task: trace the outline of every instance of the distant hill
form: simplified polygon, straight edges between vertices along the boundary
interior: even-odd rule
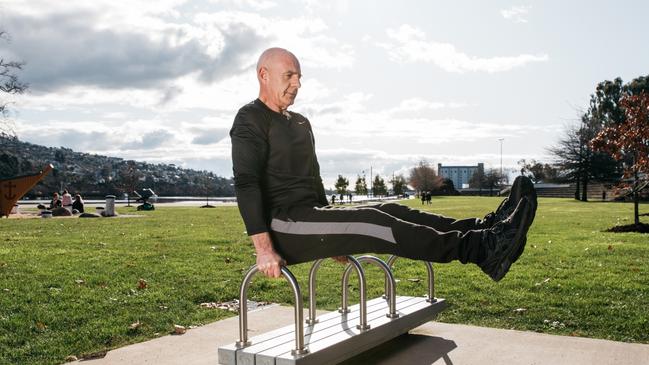
[[[67,148],[52,148],[20,141],[16,138],[0,134],[0,179],[16,176],[36,173],[49,163],[54,164],[54,170],[25,196],[32,198],[45,197],[49,198],[53,192],[65,189],[72,193],[78,192],[84,197],[102,197],[109,194],[119,196],[123,193],[142,188],[151,188],[160,196],[230,196],[234,196],[233,180],[217,176],[211,172],[180,168],[172,164],[153,164],[113,157],[77,152]]]

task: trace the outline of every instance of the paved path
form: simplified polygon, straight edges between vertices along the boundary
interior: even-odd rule
[[[624,343],[604,340],[549,335],[530,332],[507,330],[429,322],[381,346],[347,361],[343,364],[420,365],[471,365],[476,364],[539,365],[543,364],[562,365],[620,365],[649,365],[649,345]],[[83,361],[81,365],[133,364],[182,365],[217,364],[217,347],[234,342],[238,336],[238,317],[233,317],[198,328],[189,330],[185,335],[171,335],[110,351],[103,359]],[[273,305],[249,313],[250,337],[283,326],[293,323],[293,308]]]

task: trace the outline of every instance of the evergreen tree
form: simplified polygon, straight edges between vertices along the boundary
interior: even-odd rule
[[[364,176],[362,177],[359,175],[357,175],[357,179],[355,185],[355,193],[358,195],[367,195],[368,190],[367,187],[366,180]]]
[[[387,190],[384,179],[382,178],[377,174],[374,179],[373,181],[372,192],[374,196],[383,196],[387,195]]]
[[[406,180],[404,176],[400,174],[395,177],[392,183],[393,187],[393,193],[396,195],[401,195],[405,193],[407,187],[406,182]]]
[[[346,194],[347,192],[347,188],[349,184],[349,180],[341,175],[338,175],[338,178],[335,184],[336,192],[339,194]]]

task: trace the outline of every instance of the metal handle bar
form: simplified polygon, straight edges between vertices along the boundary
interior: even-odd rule
[[[357,328],[361,330],[365,330],[370,328],[367,324],[366,286],[365,276],[361,264],[352,256],[346,256],[350,263],[348,266],[350,271],[352,266],[356,271],[359,278],[360,304],[359,303],[360,318],[360,322]],[[309,317],[306,321],[307,324],[312,325],[318,322],[316,315],[316,305],[315,301],[316,289],[316,274],[321,264],[326,259],[318,259],[312,266],[309,275]],[[338,312],[345,313],[350,312],[346,307],[344,311],[341,307]]]
[[[295,340],[295,349],[291,350],[293,355],[299,355],[308,353],[308,349],[304,346],[304,337],[303,316],[302,299],[300,289],[297,281],[293,274],[285,267],[281,267],[281,272],[284,277],[290,284],[294,294]],[[239,330],[240,334],[239,341],[235,342],[237,347],[246,347],[252,343],[248,341],[247,320],[247,293],[251,279],[259,270],[257,265],[253,265],[246,274],[240,287],[239,314]]]
[[[428,297],[427,302],[431,303],[435,303],[437,300],[434,294],[434,274],[433,267],[431,262],[423,261],[427,269],[428,275]],[[388,258],[387,263],[388,267],[392,268],[394,262],[400,257],[392,255]],[[387,281],[386,283],[385,294],[385,298],[389,298]]]
[[[388,265],[380,259],[374,256],[367,255],[356,258],[359,262],[367,262],[375,264],[384,271],[386,281],[387,291],[389,294],[388,298],[389,308],[389,312],[386,316],[390,318],[396,318],[399,316],[396,310],[396,296],[395,292],[396,284],[392,273]],[[342,283],[343,281],[342,304],[342,311],[347,310],[348,294],[347,286],[351,269],[352,268],[348,265],[343,275]]]

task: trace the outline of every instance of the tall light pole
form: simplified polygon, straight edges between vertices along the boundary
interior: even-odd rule
[[[502,158],[503,144],[504,138],[499,138],[500,146],[500,178],[502,181],[503,177],[503,162]]]
[[[373,181],[372,170],[372,166],[370,166],[370,190],[372,194],[372,198],[373,196]]]

